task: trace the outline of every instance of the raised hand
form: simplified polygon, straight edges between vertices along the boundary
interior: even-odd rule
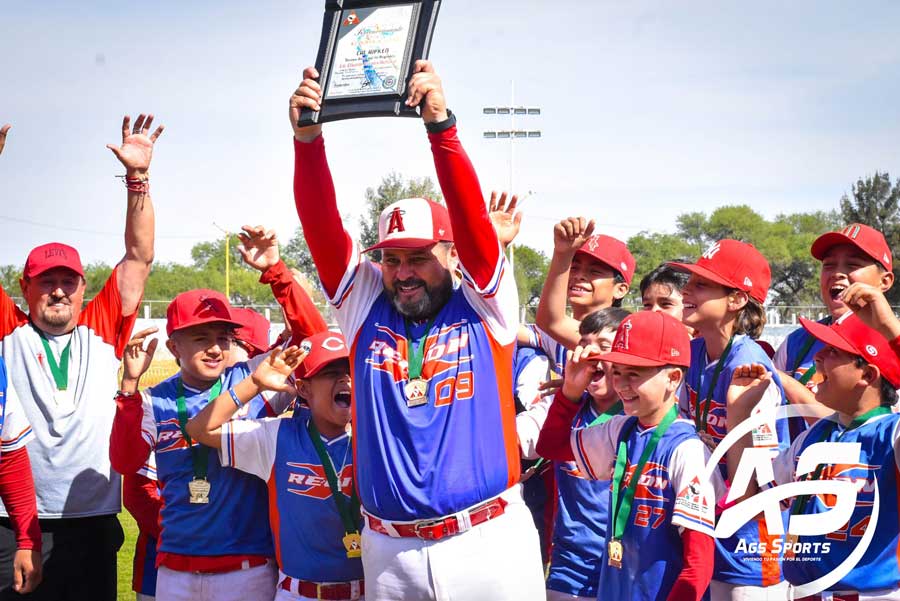
[[[876,330],[890,341],[900,335],[900,323],[889,303],[881,290],[874,286],[856,281],[841,293],[841,300],[869,327]]]
[[[436,74],[432,62],[425,60],[419,60],[415,62],[413,74],[408,84],[406,105],[411,107],[420,106],[421,116],[426,123],[434,123],[444,121],[448,118],[445,98],[440,77]]]
[[[297,367],[301,364],[309,352],[297,346],[291,346],[283,350],[279,348],[274,349],[265,360],[258,365],[251,376],[254,383],[260,390],[269,390],[279,392],[293,392],[294,389],[287,379]]]
[[[147,136],[154,118],[153,115],[140,114],[134,124],[133,130],[130,125],[130,116],[124,116],[122,126],[122,144],[119,148],[112,144],[106,145],[124,166],[128,177],[138,177],[145,176],[148,172],[152,156],[153,147],[155,142],[164,130],[164,126],[160,125],[152,134]]]
[[[149,337],[158,332],[158,328],[152,327],[136,333],[127,343],[123,355],[123,370],[121,391],[129,393],[137,392],[140,377],[150,368],[159,340],[158,338],[151,339],[145,349],[145,342]]]
[[[554,252],[561,253],[569,253],[573,254],[590,238],[593,233],[595,225],[594,220],[588,220],[583,217],[570,217],[559,222],[554,228]]]
[[[542,398],[555,395],[562,387],[564,382],[562,378],[552,378],[549,380],[539,383],[538,390]]]
[[[0,129],[0,154],[2,154],[3,149],[5,145],[8,132],[11,128],[11,124],[4,124]]]
[[[579,402],[584,392],[598,369],[599,356],[602,351],[598,346],[592,344],[585,346],[578,345],[574,350],[569,352],[569,356],[566,366],[562,391],[565,397],[574,402]]]
[[[261,225],[255,227],[247,225],[241,227],[242,232],[238,234],[240,241],[238,248],[244,262],[249,266],[261,272],[265,271],[279,262],[280,258],[277,236],[274,230],[267,230]]]
[[[741,409],[741,413],[748,415],[759,403],[772,380],[772,374],[762,364],[746,364],[736,367],[733,373],[726,397],[727,408],[730,412],[733,407]]]
[[[518,196],[514,194],[507,205],[508,193],[504,191],[499,196],[497,191],[492,191],[489,202],[489,215],[498,237],[500,243],[504,249],[511,244],[519,232],[522,218],[522,213],[517,210]]]
[[[320,124],[303,127],[298,126],[301,109],[308,109],[316,111],[321,110],[322,94],[321,86],[318,82],[319,72],[313,67],[307,67],[303,73],[303,80],[291,96],[289,103],[289,116],[292,128],[296,139],[302,142],[310,142],[321,134],[322,128]]]

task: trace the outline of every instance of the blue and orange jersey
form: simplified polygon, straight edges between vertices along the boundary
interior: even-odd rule
[[[736,335],[710,396],[710,390],[720,361],[711,361],[708,356],[704,338],[697,338],[691,341],[691,364],[680,393],[681,411],[696,423],[697,416],[707,412],[706,405],[709,405],[705,430],[717,445],[727,435],[726,406],[727,393],[735,367],[755,363],[762,364],[773,376],[773,384],[769,386],[760,403],[760,407],[779,406],[786,403],[779,376],[765,351],[748,336]],[[744,525],[729,539],[716,539],[716,553],[714,579],[738,585],[767,586],[781,582],[780,555],[769,551],[761,553],[743,552],[744,548],[756,548],[752,545],[745,546],[740,543],[766,543],[766,549],[773,549],[776,536],[768,534],[764,519],[760,518]],[[763,424],[753,431],[753,446],[786,449],[790,446],[789,420],[774,421]],[[724,457],[720,466],[722,478],[727,478]]]
[[[342,541],[345,530],[322,464],[308,433],[309,411],[300,411],[290,418],[231,421],[222,426],[220,458],[223,464],[252,475],[265,482],[268,490],[269,518],[275,546],[276,557],[282,576],[317,582],[344,582],[361,579],[363,575],[361,560],[348,558]],[[346,433],[334,438],[321,437],[338,479],[339,485],[348,508],[353,485],[353,469],[350,434]]]
[[[777,484],[795,482],[798,457],[808,448],[819,442],[837,442],[860,445],[859,462],[851,464],[828,464],[818,479],[850,481],[856,484],[857,493],[855,506],[849,520],[839,530],[820,536],[800,536],[782,563],[785,579],[795,585],[809,583],[835,570],[860,544],[865,533],[874,533],[867,549],[848,574],[828,588],[832,591],[874,591],[893,590],[900,586],[900,555],[898,509],[900,505],[900,482],[897,477],[900,466],[896,451],[900,434],[900,414],[872,416],[858,427],[848,430],[837,421],[837,415],[821,419],[799,436],[790,449],[780,454],[773,467]],[[804,506],[803,515],[821,514],[833,511],[838,498],[833,495],[815,495]],[[879,508],[876,522],[872,523],[876,502]]]
[[[608,509],[610,498],[610,481],[587,478],[579,469],[575,462],[553,461],[558,492],[557,514],[554,527],[551,565],[547,583],[548,589],[583,597],[596,597],[598,593],[597,587],[605,555]],[[573,429],[584,428],[599,416],[587,399],[573,421]]]
[[[602,424],[574,430],[571,435],[571,444],[579,471],[586,477],[608,482],[612,475],[611,467],[615,462],[619,442],[626,434],[627,458],[621,489],[625,489],[634,477],[639,477],[628,522],[621,540],[624,552],[621,569],[609,566],[606,561],[602,561],[598,589],[602,599],[665,600],[683,567],[683,553],[680,529],[686,528],[713,536],[717,489],[721,490],[721,481],[716,474],[711,481],[702,475],[711,453],[697,436],[693,423],[682,418],[674,421],[661,439],[638,476],[634,472],[643,451],[653,434],[655,427],[642,428],[635,417],[617,416]],[[606,533],[612,532],[612,511],[607,511]],[[607,496],[611,498],[611,491],[607,486]]]
[[[776,368],[790,375],[799,381],[814,364],[814,355],[824,347],[824,343],[814,338],[803,327],[799,327],[789,334],[779,347],[773,360]],[[823,380],[820,374],[816,374],[809,378],[806,385],[810,390],[815,391],[816,385]],[[831,324],[831,317],[826,317],[817,323]]]
[[[551,366],[556,373],[562,375],[564,370],[567,359],[567,351],[566,347],[558,342],[551,336],[545,332],[535,324],[523,324],[529,334],[528,347],[539,349],[550,358],[552,362]]]

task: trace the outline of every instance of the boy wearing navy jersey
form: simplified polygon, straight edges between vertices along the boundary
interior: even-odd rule
[[[223,464],[254,475],[266,482],[269,492],[270,519],[279,569],[278,600],[310,599],[354,600],[363,598],[364,591],[359,532],[362,523],[358,499],[354,489],[350,426],[351,385],[348,348],[341,334],[326,331],[306,339],[299,350],[292,346],[283,353],[276,352],[257,367],[251,375],[220,396],[188,423],[188,433],[204,444],[219,449]],[[310,411],[296,412],[292,418],[228,421],[241,403],[266,390],[294,390],[285,380],[293,370],[296,376],[296,393],[307,401]]]
[[[602,424],[572,431],[571,425],[584,389],[597,370],[599,347],[577,347],[568,364],[563,389],[556,395],[538,444],[538,452],[557,461],[574,460],[585,476],[611,480],[606,556],[598,587],[600,598],[639,600],[700,600],[712,576],[714,551],[713,534],[716,485],[701,475],[710,455],[690,421],[678,418],[677,392],[690,361],[690,338],[683,324],[665,313],[644,311],[625,317],[617,332],[612,351],[601,358],[612,365],[612,383],[623,404],[626,415],[616,416]]]
[[[782,568],[786,580],[799,589],[792,598],[804,601],[900,599],[900,547],[898,541],[897,493],[900,464],[897,453],[900,415],[892,413],[890,408],[897,400],[896,389],[900,384],[900,359],[897,355],[897,339],[894,333],[891,344],[856,315],[851,314],[830,326],[802,319],[802,328],[824,346],[815,354],[816,371],[824,378],[817,386],[816,400],[834,411],[833,415],[819,420],[797,438],[788,450],[779,454],[774,465],[775,483],[780,484],[810,480],[850,481],[857,484],[855,504],[847,522],[836,531],[817,536],[788,536]],[[729,429],[748,417],[769,384],[771,377],[760,365],[740,366],[734,373],[729,394]],[[798,473],[798,461],[805,451],[817,443],[847,443],[852,455],[836,463],[808,466],[809,471]],[[791,516],[826,514],[834,511],[840,495],[798,495],[791,502]],[[805,596],[811,587],[799,588],[833,572],[863,543],[865,535],[872,535],[867,548],[846,574],[828,588],[828,592]],[[870,303],[879,295],[884,306],[888,305],[876,288],[867,286]],[[847,303],[865,317],[865,303],[855,308],[856,299]],[[880,510],[875,518],[876,496]],[[850,288],[840,296],[846,301]],[[756,493],[755,485],[747,492]],[[741,451],[741,445],[731,449]]]

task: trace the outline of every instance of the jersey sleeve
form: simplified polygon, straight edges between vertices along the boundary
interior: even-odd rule
[[[158,481],[157,471],[155,457],[155,452],[151,452],[148,458],[144,464],[136,473],[141,476],[150,480]]]
[[[693,530],[713,536],[715,525],[715,509],[718,495],[725,491],[719,470],[713,469],[710,479],[703,478],[703,471],[709,460],[710,451],[699,438],[689,438],[678,445],[670,457],[669,468],[670,481],[675,497],[672,519],[672,525]]]
[[[526,409],[541,401],[541,397],[540,384],[548,378],[549,370],[549,361],[546,356],[536,355],[529,359],[528,363],[520,370],[515,382],[515,395]]]
[[[158,433],[157,426],[152,404],[152,398],[146,389],[141,394],[141,409],[142,413],[141,424],[141,436],[150,446],[151,450],[155,448],[158,437]]]
[[[587,427],[574,429],[571,434],[571,444],[576,463],[581,473],[594,480],[607,480],[611,478],[617,450],[616,446],[620,432],[629,418],[625,416],[615,416],[601,424]]]
[[[355,245],[353,259],[350,264],[334,295],[327,298],[334,308],[338,324],[346,340],[350,343],[354,340],[373,304],[383,290],[383,283],[380,268],[359,253]]]
[[[542,350],[548,357],[555,358],[559,357],[561,345],[554,339],[535,324],[523,324],[529,335],[527,346]],[[555,361],[554,369],[557,373],[562,374],[564,366],[554,359]]]
[[[79,323],[83,324],[100,336],[103,341],[114,347],[116,357],[121,360],[125,346],[131,335],[138,314],[138,310],[127,316],[122,315],[121,297],[118,290],[117,269],[113,268],[112,272],[99,293],[86,306],[79,319]]]
[[[11,298],[3,287],[0,285],[0,340],[9,334],[18,327],[27,322],[28,318],[27,314],[20,309]]]
[[[221,445],[219,453],[222,465],[235,468],[254,475],[264,480],[268,480],[274,463],[277,442],[278,430],[281,424],[281,418],[270,418],[259,420],[235,420],[227,422],[221,427]]]
[[[0,431],[0,455],[14,451],[23,447],[33,439],[34,435],[14,388],[9,381],[4,397],[0,399],[0,412],[2,412],[2,431]]]
[[[768,386],[757,406],[753,410],[751,414],[754,415],[764,411],[772,411],[770,419],[752,430],[751,434],[754,447],[787,448],[789,441],[779,441],[778,438],[774,409],[782,405],[783,401],[782,395],[778,387],[773,380]],[[725,394],[720,398],[725,398]]]
[[[526,459],[538,459],[537,445],[540,434],[547,417],[549,409],[553,401],[552,396],[538,401],[529,406],[527,410],[520,413],[516,416],[516,429],[521,455]]]
[[[775,368],[783,372],[787,372],[787,358],[788,338],[786,337],[779,346],[772,360]]]

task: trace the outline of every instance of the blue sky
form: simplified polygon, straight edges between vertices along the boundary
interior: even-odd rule
[[[518,101],[543,108],[543,115],[526,123],[543,131],[543,139],[522,141],[515,149],[515,189],[530,192],[521,242],[550,250],[552,223],[570,214],[596,218],[600,230],[625,239],[641,230],[671,231],[677,214],[735,203],[748,203],[764,214],[834,208],[856,178],[882,169],[900,177],[900,45],[895,41],[900,4],[889,2],[697,2],[691,3],[444,0],[431,53],[485,191],[508,186],[508,144],[482,139],[482,130],[504,128],[506,121],[481,115],[481,106],[508,102],[513,80]],[[85,261],[116,262],[121,256],[125,192],[114,175],[122,171],[104,144],[117,141],[122,114],[150,111],[168,128],[157,145],[151,184],[157,211],[157,260],[187,262],[191,245],[219,235],[212,222],[233,230],[248,222],[274,227],[286,242],[297,223],[291,192],[292,151],[286,104],[304,66],[314,61],[324,2],[318,0],[251,2],[74,2],[3,3],[0,45],[0,121],[14,124],[0,164],[0,220],[4,233],[0,264],[21,264],[29,248],[55,238],[78,246]],[[409,176],[434,175],[426,138],[419,120],[366,119],[326,125],[325,135],[342,211],[356,222],[365,189],[393,169]]]

